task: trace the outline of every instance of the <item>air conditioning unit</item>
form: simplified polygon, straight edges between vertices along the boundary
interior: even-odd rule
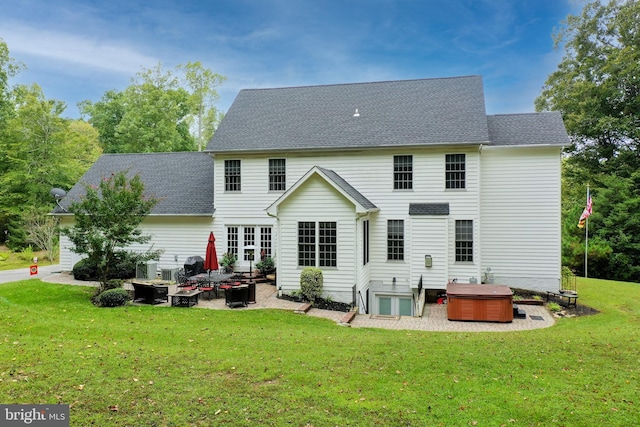
[[[147,262],[145,263],[141,263],[137,264],[136,269],[136,279],[155,279],[157,272],[157,262]]]
[[[175,280],[175,276],[178,271],[178,268],[174,268],[170,269],[161,269],[161,276],[162,280],[167,281],[173,281]]]

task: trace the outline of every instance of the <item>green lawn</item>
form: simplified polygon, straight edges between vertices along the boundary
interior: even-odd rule
[[[511,333],[445,333],[347,328],[337,326],[334,322],[275,310],[231,311],[142,306],[107,309],[94,307],[88,300],[93,289],[28,280],[0,286],[0,403],[63,403],[71,405],[71,426],[124,426],[259,425],[315,426],[502,426],[625,426],[636,425],[640,416],[640,285],[596,280],[579,281],[580,302],[601,310],[599,315],[559,320],[553,328]]]

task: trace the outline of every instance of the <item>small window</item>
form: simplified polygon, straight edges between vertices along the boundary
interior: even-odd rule
[[[404,220],[388,220],[387,245],[387,260],[404,260]]]
[[[365,220],[364,222],[363,220],[363,265],[367,265],[369,262],[369,220]]]
[[[466,186],[466,175],[465,154],[447,154],[445,161],[445,175],[446,189],[464,189]]]
[[[269,159],[269,191],[286,191],[286,159]]]
[[[225,160],[224,164],[225,166],[225,191],[233,192],[234,191],[241,191],[241,165],[240,160]]]
[[[413,159],[411,155],[403,155],[399,156],[394,156],[394,190],[401,190],[412,189],[413,175]]]
[[[455,241],[455,258],[457,262],[473,262],[473,220],[456,220]]]

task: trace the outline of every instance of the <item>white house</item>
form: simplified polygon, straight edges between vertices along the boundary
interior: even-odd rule
[[[277,265],[277,287],[286,293],[298,289],[300,273],[305,266],[317,266],[323,270],[325,293],[335,300],[354,302],[367,313],[418,315],[423,297],[417,289],[443,290],[451,279],[460,282],[490,282],[534,290],[558,290],[560,279],[560,153],[569,140],[559,113],[486,115],[481,77],[465,77],[252,90],[241,90],[204,152],[103,156],[81,181],[90,181],[111,170],[122,170],[119,159],[129,157],[137,166],[127,170],[140,173],[146,184],[150,170],[161,169],[148,191],[163,191],[170,202],[148,218],[143,229],[152,234],[155,248],[166,249],[159,266],[168,268],[178,265],[189,255],[204,254],[209,230],[215,233],[218,255],[230,250],[239,254],[238,268],[249,269],[248,247],[274,257]],[[73,266],[66,241],[61,243],[61,261],[65,270]],[[202,194],[184,194],[176,205],[181,190],[189,186],[190,179]],[[178,164],[195,175],[175,173]],[[79,195],[77,185],[69,196]],[[197,169],[189,164],[197,159]]]

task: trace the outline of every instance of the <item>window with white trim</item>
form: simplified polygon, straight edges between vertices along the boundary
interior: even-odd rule
[[[237,257],[238,253],[238,227],[227,227],[227,252],[235,254]]]
[[[456,220],[455,231],[455,258],[456,262],[473,262],[473,220]]]
[[[369,220],[364,220],[363,223],[363,265],[367,265],[369,262]]]
[[[409,155],[396,155],[394,158],[394,190],[403,190],[412,189],[413,177],[413,156]]]
[[[337,222],[298,222],[298,266],[337,267]]]
[[[286,191],[286,159],[269,159],[269,191]]]
[[[466,158],[465,154],[446,154],[445,161],[445,177],[446,189],[462,189],[466,188]]]
[[[272,227],[260,227],[260,253],[263,259],[268,257],[272,257]]]
[[[387,260],[404,260],[404,220],[388,220],[387,235]]]
[[[224,167],[225,191],[231,192],[236,191],[241,191],[241,160],[224,160]]]

